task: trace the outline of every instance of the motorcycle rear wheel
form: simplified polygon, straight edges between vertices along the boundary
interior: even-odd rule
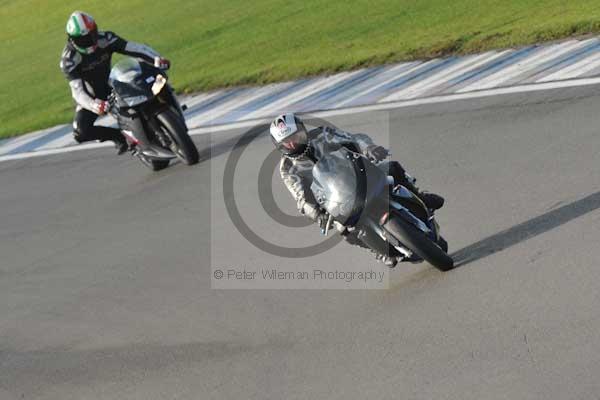
[[[168,160],[156,160],[150,159],[142,155],[138,155],[137,157],[139,158],[142,163],[153,171],[159,171],[168,167],[170,161]]]
[[[453,259],[445,253],[439,245],[433,242],[422,232],[407,222],[398,217],[394,217],[387,222],[385,227],[393,236],[419,256],[441,271],[448,271],[452,269],[454,265]]]

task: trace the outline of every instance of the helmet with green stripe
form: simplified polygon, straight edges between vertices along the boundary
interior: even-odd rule
[[[86,54],[92,53],[97,49],[98,35],[98,31],[96,23],[91,15],[80,11],[75,11],[70,16],[67,22],[66,31],[70,41],[75,49],[81,53]]]

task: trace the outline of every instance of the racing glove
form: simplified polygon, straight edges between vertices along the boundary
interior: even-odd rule
[[[160,69],[164,70],[168,70],[170,67],[170,62],[168,59],[158,56],[154,58],[154,66]]]
[[[369,145],[366,150],[367,154],[367,157],[371,158],[377,161],[381,161],[385,159],[388,155],[389,154],[387,148],[386,150],[383,146],[375,145]]]
[[[95,98],[93,108],[94,108],[92,111],[99,115],[103,115],[106,114],[109,108],[109,102],[104,100],[96,99]]]

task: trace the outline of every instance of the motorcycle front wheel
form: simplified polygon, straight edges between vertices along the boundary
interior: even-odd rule
[[[452,269],[454,265],[453,259],[445,253],[441,247],[433,242],[421,231],[409,223],[397,217],[389,219],[384,228],[390,232],[393,236],[419,256],[441,271],[448,271]]]
[[[192,165],[198,163],[199,159],[199,154],[196,147],[188,133],[185,124],[180,120],[180,116],[170,109],[157,114],[157,119],[167,135],[173,140],[177,148],[176,155],[181,161],[188,165]]]

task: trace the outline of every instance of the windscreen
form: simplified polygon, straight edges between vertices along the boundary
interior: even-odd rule
[[[151,81],[146,80],[152,76],[145,77],[139,61],[133,58],[125,58],[114,65],[109,76],[109,84],[114,90],[118,96],[126,105],[131,107],[144,102],[152,97],[151,89],[151,83],[154,77],[153,76]]]
[[[112,84],[115,80],[122,83],[129,83],[133,82],[136,78],[140,77],[142,73],[142,69],[139,61],[133,58],[128,57],[120,61],[114,65],[110,73],[109,80]]]

